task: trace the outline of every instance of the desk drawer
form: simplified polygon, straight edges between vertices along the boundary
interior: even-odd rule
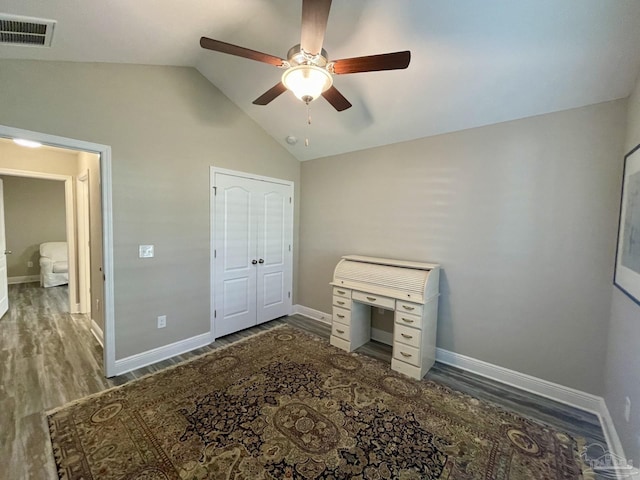
[[[420,330],[402,325],[396,324],[394,327],[394,342],[405,344],[416,348],[420,348],[420,343],[422,331]]]
[[[391,298],[362,292],[354,291],[352,295],[353,300],[383,308],[394,310],[395,308],[395,299]]]
[[[422,317],[397,311],[395,313],[395,321],[396,325],[400,325],[407,326],[418,329],[422,329]]]
[[[341,338],[345,340],[350,341],[350,326],[338,323],[333,323],[332,326],[332,335]]]
[[[416,348],[396,342],[394,342],[393,349],[393,357],[400,361],[405,362],[411,364],[415,366],[421,366],[421,361],[420,350]]]
[[[351,319],[351,311],[349,310],[333,306],[333,321],[341,323],[349,326]]]
[[[347,309],[351,309],[351,299],[334,295],[333,298],[333,305],[336,306]]]
[[[351,290],[340,287],[335,287],[334,285],[333,290],[333,295],[347,298],[351,298]]]
[[[421,316],[423,311],[423,305],[399,300],[396,303],[396,310],[400,312],[413,314],[414,315]]]

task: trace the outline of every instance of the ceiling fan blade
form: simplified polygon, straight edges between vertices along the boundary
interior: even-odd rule
[[[333,86],[321,94],[338,112],[348,109],[353,105]]]
[[[201,47],[207,49],[219,52],[242,57],[269,64],[279,67],[283,66],[284,62],[281,58],[271,55],[224,42],[205,37],[201,37],[200,42]]]
[[[324,37],[326,31],[329,13],[331,5],[331,0],[303,0],[302,11],[301,40],[301,48],[307,53],[313,55],[320,54],[322,49]]]
[[[397,52],[367,56],[336,60],[333,63],[333,72],[336,74],[345,74],[375,71],[402,69],[407,68],[411,59],[411,55],[410,51]]]
[[[257,105],[267,105],[276,98],[287,90],[287,89],[282,82],[280,82],[267,91],[265,93],[251,103]]]

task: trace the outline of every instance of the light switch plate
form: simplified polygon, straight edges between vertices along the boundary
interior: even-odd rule
[[[153,258],[154,256],[154,245],[139,245],[139,258]]]

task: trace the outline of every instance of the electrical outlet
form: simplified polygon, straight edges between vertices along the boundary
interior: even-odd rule
[[[32,261],[28,261],[27,263],[27,267],[30,268],[34,267],[33,266],[33,262]]]
[[[154,256],[154,245],[139,245],[139,258],[153,258]]]
[[[166,322],[167,318],[166,315],[162,315],[157,317],[157,327],[158,329],[167,327],[166,326]]]
[[[624,414],[625,421],[628,423],[630,421],[631,405],[631,401],[629,397],[627,397],[629,396],[625,397]]]

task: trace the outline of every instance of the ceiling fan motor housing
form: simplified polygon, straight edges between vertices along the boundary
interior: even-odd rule
[[[302,49],[300,44],[297,44],[289,49],[287,56],[288,63],[293,66],[308,64],[320,67],[326,67],[328,60],[328,56],[325,49],[321,49],[321,53],[315,56],[307,53]]]

